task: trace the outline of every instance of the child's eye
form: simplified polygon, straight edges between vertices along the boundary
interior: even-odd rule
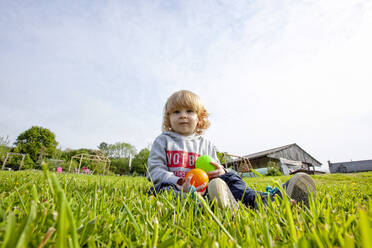
[[[178,110],[173,111],[174,114],[177,114],[181,112]]]
[[[194,111],[192,110],[187,110],[187,113],[194,113]]]

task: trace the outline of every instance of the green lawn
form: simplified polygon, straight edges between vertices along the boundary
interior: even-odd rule
[[[137,177],[121,177],[66,174],[51,175],[38,171],[22,171],[16,172],[0,171],[0,247],[156,247],[283,247],[370,247],[372,243],[371,235],[372,231],[372,173],[320,175],[313,176],[316,182],[318,191],[316,200],[311,202],[310,209],[291,208],[288,201],[275,202],[255,210],[242,207],[237,213],[216,208],[211,212],[206,202],[198,202],[190,197],[182,200],[174,199],[171,194],[164,193],[156,197],[149,197],[146,193],[151,184],[145,178]],[[266,186],[284,182],[290,177],[265,177],[245,179],[248,185],[262,191]]]

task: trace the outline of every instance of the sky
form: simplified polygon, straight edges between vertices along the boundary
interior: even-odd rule
[[[163,107],[166,100],[174,92],[182,89],[191,90],[200,96],[210,116],[211,126],[204,135],[216,145],[218,150],[241,156],[293,143],[297,144],[328,168],[327,161],[335,162],[372,159],[372,0],[305,0],[195,1],[136,0],[98,1],[90,0],[36,1],[0,0],[0,136],[8,136],[12,144],[19,134],[33,126],[40,126],[50,129],[56,136],[60,149],[96,148],[102,142],[110,143],[125,142],[134,145],[138,151],[149,146],[160,133]]]

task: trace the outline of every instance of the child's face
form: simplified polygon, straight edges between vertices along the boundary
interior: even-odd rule
[[[190,135],[194,133],[197,125],[198,123],[198,116],[196,112],[191,109],[184,108],[180,108],[172,111],[170,115],[170,123],[173,130],[177,133],[186,136]]]

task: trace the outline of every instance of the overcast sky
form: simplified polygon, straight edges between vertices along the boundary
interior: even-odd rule
[[[12,143],[21,132],[35,125],[51,129],[62,148],[97,148],[100,142],[126,142],[132,144],[139,150],[147,146],[161,133],[161,117],[163,106],[168,96],[179,89],[189,89],[200,96],[210,114],[211,126],[206,135],[220,150],[239,155],[245,155],[292,143],[296,143],[322,163],[356,160],[372,159],[372,0],[319,0],[287,1],[283,0],[217,1],[120,1],[15,1],[0,0],[0,136],[8,135]]]

